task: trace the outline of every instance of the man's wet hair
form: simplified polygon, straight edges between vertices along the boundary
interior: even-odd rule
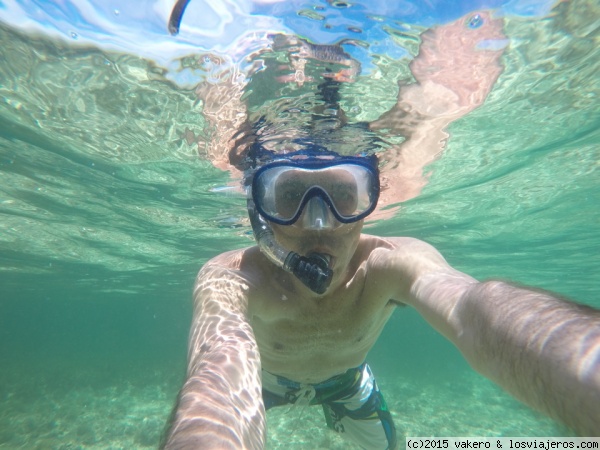
[[[294,139],[267,139],[261,132],[265,120],[261,118],[251,127],[244,127],[235,138],[235,145],[229,153],[229,162],[244,174],[243,183],[245,187],[251,184],[254,173],[260,167],[287,154],[300,153],[312,156],[327,155],[367,157],[384,150],[388,145],[368,129],[368,123],[347,124],[340,128],[314,133],[307,136],[308,132],[302,132],[298,134],[305,136]]]

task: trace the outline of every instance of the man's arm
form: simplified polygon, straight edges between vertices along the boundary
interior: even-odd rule
[[[405,141],[388,149],[381,158],[387,162],[381,169],[382,187],[378,211],[383,207],[413,198],[418,195],[427,182],[425,166],[436,160],[444,150],[449,135],[445,129],[452,123],[483,104],[503,69],[500,60],[507,42],[503,30],[503,20],[492,18],[489,12],[471,13],[457,21],[423,32],[418,56],[409,64],[416,83],[400,87],[397,102],[392,109],[370,124],[372,130],[385,130],[385,134],[403,135]]]
[[[489,281],[471,287],[457,306],[456,316],[460,322],[456,343],[476,370],[503,387],[519,399],[571,427],[582,436],[598,436],[600,432],[600,311],[562,299],[550,293],[515,286],[499,281]]]
[[[377,253],[385,278],[405,280],[394,294],[412,306],[437,330],[455,344],[473,368],[495,382],[522,401],[571,427],[582,436],[597,436],[600,431],[600,311],[562,299],[550,293],[519,287],[500,281],[479,282],[449,266],[440,254],[430,245],[414,239],[398,239],[395,250]]]
[[[187,378],[181,391],[165,449],[263,449],[265,440],[265,412],[262,402],[259,353],[252,329],[247,320],[247,299],[245,293],[248,287],[244,280],[235,271],[214,262],[208,262],[199,273],[194,293],[194,310],[193,321],[190,335]]]

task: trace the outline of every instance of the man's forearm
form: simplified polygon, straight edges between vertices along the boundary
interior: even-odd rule
[[[263,449],[265,437],[265,427],[264,410],[256,411],[252,414],[247,414],[248,398],[257,394],[242,393],[238,396],[231,393],[231,387],[219,374],[209,370],[204,370],[197,375],[187,379],[181,391],[170,432],[164,448],[168,450],[213,448],[217,449]]]
[[[600,429],[600,311],[557,298],[548,293],[516,287],[503,282],[490,281],[471,286],[465,296],[458,304],[454,312],[459,324],[456,344],[474,368],[509,391],[519,399],[561,421],[585,436],[599,435]]]
[[[190,359],[187,379],[180,393],[176,410],[165,447],[169,450],[182,449],[262,449],[265,441],[265,412],[262,400],[262,392],[260,356],[250,325],[234,314],[227,314],[221,310],[221,317],[206,315],[192,331],[190,338]]]

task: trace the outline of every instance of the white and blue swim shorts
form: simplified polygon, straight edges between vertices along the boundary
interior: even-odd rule
[[[386,403],[379,390],[373,375],[367,363],[317,384],[303,384],[262,370],[263,402],[267,410],[273,407],[292,404],[322,405],[326,421],[328,427],[348,438],[364,449],[373,450],[391,450],[396,448],[397,444],[395,427]]]

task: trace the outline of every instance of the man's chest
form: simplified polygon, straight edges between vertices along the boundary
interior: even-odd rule
[[[371,345],[378,336],[394,309],[387,299],[366,296],[362,289],[338,291],[336,296],[329,296],[318,299],[308,299],[295,297],[273,296],[253,311],[251,322],[259,344],[272,350],[314,351],[320,349],[344,348],[354,345]]]

